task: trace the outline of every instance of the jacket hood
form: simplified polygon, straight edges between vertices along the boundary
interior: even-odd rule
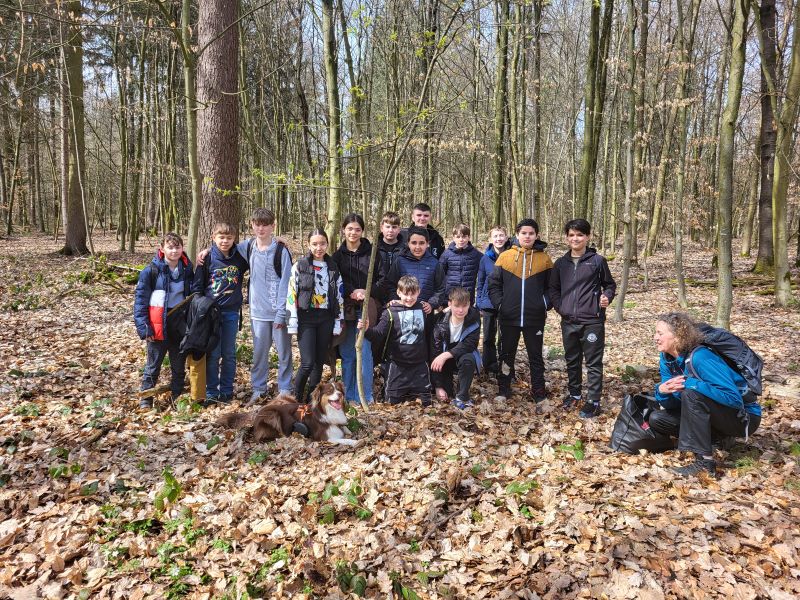
[[[515,252],[518,254],[523,254],[537,252],[543,252],[547,248],[548,244],[541,240],[536,240],[534,243],[532,248],[527,250],[516,244],[513,245],[508,249]]]
[[[163,251],[160,247],[156,252],[155,256],[152,260],[152,263],[158,266],[166,264],[166,259]],[[185,267],[189,266],[190,261],[188,257],[184,251],[179,260]]]
[[[350,251],[347,247],[346,241],[342,242],[338,250],[342,255],[355,257],[367,255],[371,252],[372,246],[370,242],[367,238],[362,238],[359,247],[354,251]]]
[[[476,323],[479,323],[481,319],[480,311],[474,306],[470,306],[467,314],[464,320],[464,329]],[[449,322],[450,312],[443,312],[438,315],[438,323],[443,326]]]
[[[492,260],[496,260],[499,255],[496,251],[494,245],[491,243],[489,243],[484,253],[485,255],[489,256]],[[508,238],[502,248],[503,252],[504,251],[512,247],[512,243]]]
[[[394,244],[390,244],[385,241],[382,234],[379,234],[378,241],[378,245],[380,250],[391,252],[395,251],[395,249],[401,249],[402,245],[399,240],[399,233]]]
[[[226,263],[232,261],[238,252],[238,251],[235,245],[232,248],[230,255],[226,257],[215,243],[212,240],[211,249],[211,254],[215,260],[221,261]]]
[[[413,254],[408,246],[405,246],[401,251],[401,256],[405,257],[411,260],[420,261],[424,259],[428,256],[435,259],[428,248],[425,253],[422,257],[418,258]]]
[[[459,253],[471,252],[474,247],[470,241],[464,248],[457,248],[455,242],[451,242],[449,246],[448,245],[448,250],[452,252]]]
[[[597,254],[597,250],[592,247],[587,247],[584,254],[580,258],[580,262],[587,260],[593,256]],[[570,260],[572,259],[571,250],[569,250],[564,254],[564,258]]]

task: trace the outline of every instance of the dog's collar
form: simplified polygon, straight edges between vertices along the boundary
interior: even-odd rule
[[[306,415],[310,414],[312,410],[311,405],[306,404],[302,404],[297,408],[296,412],[297,420],[302,421],[305,419]]]

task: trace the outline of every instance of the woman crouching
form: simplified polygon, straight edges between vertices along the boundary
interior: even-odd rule
[[[660,353],[660,370],[661,382],[656,386],[655,397],[665,410],[652,412],[649,419],[650,426],[657,432],[678,437],[678,450],[695,453],[695,462],[674,470],[681,476],[689,476],[704,472],[716,476],[716,464],[713,456],[712,441],[727,437],[747,437],[758,428],[761,418],[761,408],[743,377],[728,366],[724,359],[703,344],[704,336],[692,318],[684,313],[673,312],[661,315],[656,324],[654,340]]]

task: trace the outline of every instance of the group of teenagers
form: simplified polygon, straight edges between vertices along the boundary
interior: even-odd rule
[[[530,373],[530,397],[538,408],[547,397],[542,340],[548,309],[559,312],[569,385],[561,407],[568,410],[580,405],[580,417],[593,418],[601,412],[606,309],[614,297],[616,286],[605,258],[590,246],[591,226],[585,219],[572,219],[562,228],[569,250],[553,263],[534,219],[527,218],[517,222],[512,239],[501,225],[491,228],[485,253],[473,246],[468,225],[456,225],[449,246],[431,223],[431,207],[423,202],[412,207],[410,227],[402,228],[399,214],[389,211],[382,216],[369,302],[365,307],[368,275],[373,259],[362,216],[352,212],[342,219],[342,245],[330,255],[328,235],[321,229],[313,229],[307,235],[307,253],[294,262],[286,245],[274,236],[275,216],[269,209],[257,208],[251,218],[252,237],[237,244],[238,230],[229,223],[216,223],[210,248],[199,253],[194,268],[177,233],[166,234],[151,264],[141,271],[136,291],[134,318],[139,336],[148,341],[140,407],[152,408],[152,399],[145,390],[155,389],[165,355],[170,356],[172,396],[177,397],[184,390],[187,325],[169,317],[193,295],[192,314],[204,312],[194,304],[214,306],[217,335],[205,356],[205,405],[229,403],[233,397],[238,332],[241,328],[244,274],[249,271],[248,297],[253,349],[251,379],[253,403],[267,394],[272,346],[277,351],[277,391],[307,403],[335,346],[339,356],[347,401],[358,402],[356,342],[359,329],[365,330],[361,364],[365,402],[373,402],[373,377],[376,366],[383,372],[383,397],[392,404],[419,399],[424,407],[431,405],[433,396],[462,410],[473,406],[469,387],[481,370],[497,378],[498,397],[511,398],[519,339],[524,338]],[[681,402],[687,381],[674,378],[683,364],[677,361],[666,378],[663,364],[669,350],[658,346],[662,353],[662,381],[656,388],[656,398],[665,403],[663,426],[682,441],[685,431],[692,433],[685,447],[698,455],[694,470],[711,470],[713,460],[699,438],[710,441],[718,420],[729,415],[709,410],[706,415],[691,414],[700,424],[685,425]],[[297,336],[300,366],[293,374],[291,336]],[[582,393],[583,366],[587,370],[587,394]],[[733,377],[723,382],[734,389],[742,383]],[[726,421],[723,428],[731,435],[739,433]],[[698,392],[714,402],[714,393]]]

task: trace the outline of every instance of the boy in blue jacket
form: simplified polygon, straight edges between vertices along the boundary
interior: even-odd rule
[[[236,229],[228,223],[218,222],[213,226],[211,251],[202,266],[197,267],[192,290],[214,299],[220,310],[220,340],[216,347],[207,357],[206,372],[206,405],[218,403],[229,404],[233,395],[233,387],[236,369],[236,338],[239,327],[243,298],[242,289],[243,277],[249,268],[247,258],[241,255],[235,247]]]
[[[182,393],[185,376],[185,356],[181,355],[179,348],[183,334],[180,330],[178,319],[167,319],[168,311],[182,303],[191,293],[193,278],[192,264],[184,251],[183,241],[178,234],[171,232],[165,235],[160,247],[150,264],[141,271],[135,291],[134,320],[140,338],[147,341],[147,357],[141,385],[141,390],[149,390],[156,386],[165,355],[169,354],[171,371],[171,392],[174,399]],[[140,408],[148,409],[153,407],[152,396],[140,399]]]
[[[483,254],[471,244],[470,229],[466,224],[457,224],[453,230],[453,241],[440,257],[439,261],[443,268],[445,277],[445,294],[456,288],[462,288],[468,291],[470,295],[470,302],[474,303],[475,297],[476,279]]]
[[[497,311],[494,307],[489,297],[489,278],[494,268],[496,261],[500,254],[511,247],[511,243],[508,238],[506,229],[500,226],[494,226],[489,233],[490,243],[481,259],[477,279],[476,306],[481,311],[483,334],[482,360],[485,370],[490,373],[498,373],[499,367],[497,352],[497,339],[498,335],[497,318]]]

